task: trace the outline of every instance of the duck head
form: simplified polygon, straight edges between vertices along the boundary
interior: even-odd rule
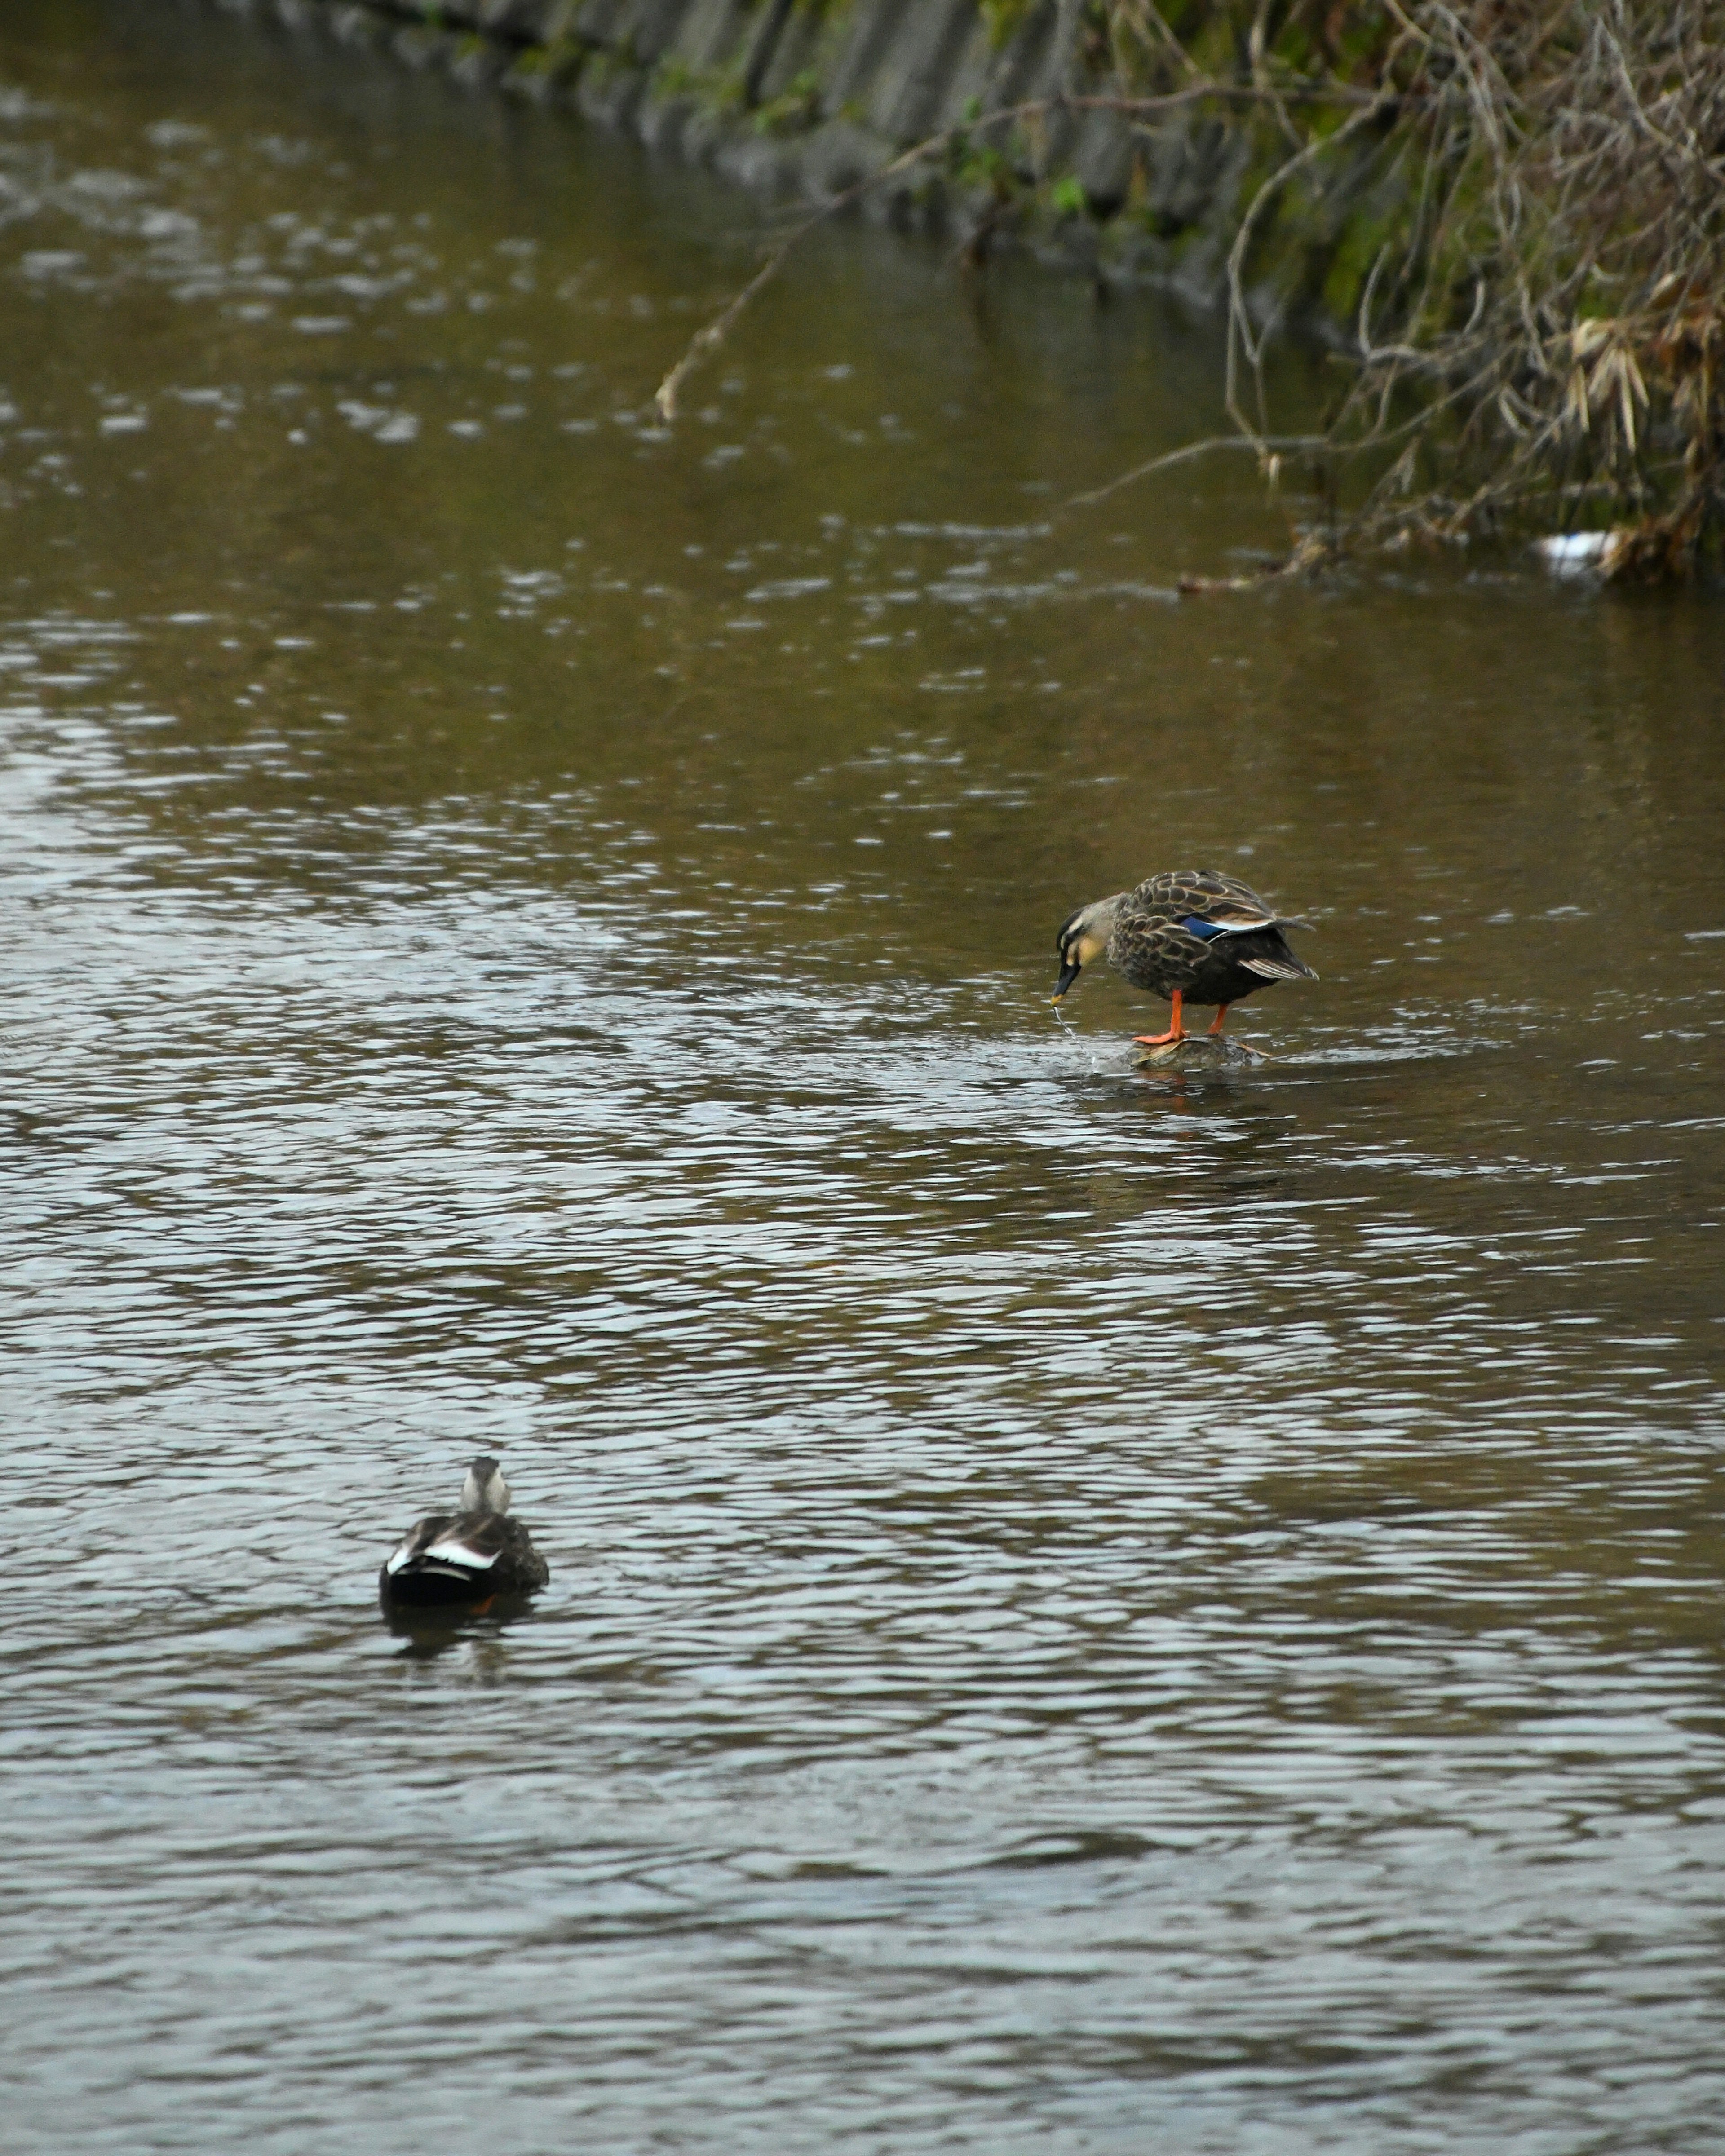
[[[510,1491],[500,1462],[493,1457],[480,1456],[470,1464],[464,1482],[459,1507],[464,1512],[506,1514],[510,1502]]]
[[[1060,971],[1051,1000],[1058,1004],[1076,980],[1084,966],[1106,950],[1118,909],[1126,894],[1122,893],[1076,909],[1060,927],[1056,946],[1060,963]]]

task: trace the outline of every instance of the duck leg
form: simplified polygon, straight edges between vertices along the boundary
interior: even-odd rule
[[[1172,993],[1172,1017],[1171,1029],[1161,1036],[1134,1036],[1135,1045],[1172,1045],[1187,1038],[1182,1020],[1183,991],[1176,990]]]
[[[1218,1008],[1214,1019],[1208,1030],[1209,1034],[1212,1036],[1219,1035],[1222,1033],[1225,1019],[1230,1005],[1224,1004]]]

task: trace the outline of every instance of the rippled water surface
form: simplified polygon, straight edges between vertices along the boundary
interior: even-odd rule
[[[1725,2112],[1721,1164],[1725,1163],[1725,628],[1716,593],[1601,598],[1497,562],[1183,603],[1177,579],[1277,543],[1282,526],[1240,470],[1190,467],[1075,516],[1061,500],[1212,424],[1210,333],[1008,266],[978,290],[932,249],[842,228],[812,245],[665,432],[651,387],[753,257],[750,205],[617,143],[214,9],[11,0],[0,36],[0,713],[8,1484],[0,1938],[8,2148],[403,2152],[475,2136],[516,2150],[1712,2151]],[[1140,1074],[1128,1039],[1163,1009],[1087,975],[1062,1029],[1046,1005],[1061,915],[1155,868],[1207,861],[1312,916],[1321,980],[1256,998],[1232,1020],[1275,1059],[1238,1077]],[[403,1638],[376,1611],[377,1561],[482,1446],[499,1449],[553,1576],[530,1616]]]

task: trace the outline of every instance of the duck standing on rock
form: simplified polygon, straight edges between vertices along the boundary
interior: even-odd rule
[[[379,1578],[379,1596],[385,1607],[482,1607],[499,1596],[528,1594],[547,1584],[549,1567],[534,1548],[526,1527],[507,1517],[511,1493],[499,1460],[483,1455],[472,1462],[466,1471],[458,1512],[426,1516],[418,1521],[382,1568]]]
[[[1165,1046],[1189,1038],[1183,1024],[1183,1003],[1218,1007],[1209,1034],[1220,1034],[1230,1005],[1276,980],[1319,977],[1289,948],[1283,931],[1307,928],[1308,923],[1281,916],[1263,899],[1237,880],[1216,871],[1199,870],[1153,875],[1132,891],[1081,906],[1062,923],[1056,939],[1061,968],[1052,1001],[1058,1004],[1090,960],[1104,952],[1115,971],[1132,984],[1171,1000],[1172,1028],[1160,1036],[1135,1036],[1139,1045]]]

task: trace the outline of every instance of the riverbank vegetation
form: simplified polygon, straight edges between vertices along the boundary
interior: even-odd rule
[[[1100,0],[1079,10],[1076,64],[1065,93],[966,116],[844,192],[818,216],[916,168],[939,172],[972,204],[971,255],[1004,225],[1085,219],[1116,233],[1168,220],[1156,171],[1172,131],[1224,164],[1227,443],[1250,449],[1295,514],[1291,567],[1364,548],[1454,544],[1528,534],[1594,533],[1571,555],[1620,578],[1683,572],[1725,524],[1725,7],[1717,0],[1391,0],[1361,7],[1331,0]],[[1281,429],[1263,367],[1266,341],[1291,322],[1322,320],[1335,346],[1337,389],[1316,431]],[[1102,115],[1129,141],[1117,195],[1096,192],[1061,156]],[[668,415],[686,371],[724,338],[804,224],[685,355],[660,393]],[[983,12],[996,38],[1012,37],[1029,0],[993,0]]]

